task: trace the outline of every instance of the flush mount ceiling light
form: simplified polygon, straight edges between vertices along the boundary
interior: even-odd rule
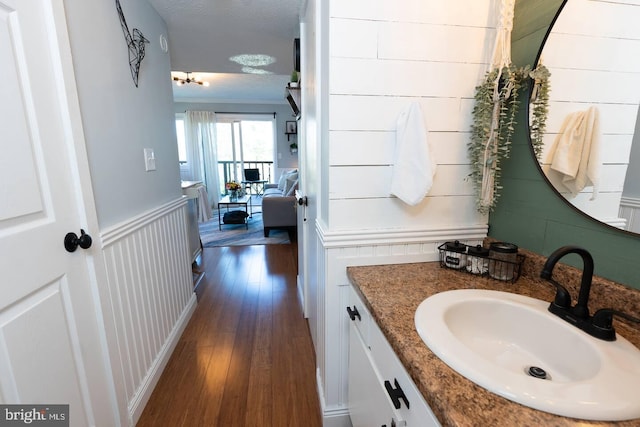
[[[275,58],[271,56],[262,54],[242,54],[228,58],[232,61],[242,65],[253,67],[263,67],[272,64],[276,62]]]
[[[273,74],[273,72],[259,68],[256,68],[248,66],[243,66],[241,70],[242,70],[243,73],[254,74],[264,75]]]
[[[261,54],[243,54],[230,57],[229,60],[243,66],[242,68],[242,72],[252,74],[272,74],[272,72],[257,67],[264,67],[272,64],[276,62],[275,58],[269,55]]]
[[[207,87],[209,86],[209,82],[203,81],[198,77],[190,77],[191,72],[186,72],[186,78],[180,78],[176,76],[173,77],[173,81],[176,81],[178,86],[183,86],[181,85],[192,83]]]

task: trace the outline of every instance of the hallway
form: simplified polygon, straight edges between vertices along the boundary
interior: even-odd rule
[[[314,351],[309,331],[297,298],[295,257],[296,245],[265,245],[210,248],[203,249],[202,266],[206,274],[197,291],[199,303],[136,426],[226,426],[320,426],[321,422],[315,377]]]

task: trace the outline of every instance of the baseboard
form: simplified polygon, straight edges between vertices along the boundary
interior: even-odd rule
[[[348,407],[345,406],[328,408],[324,399],[324,393],[319,369],[316,369],[316,381],[322,416],[323,423],[323,427],[352,427],[351,419],[350,419]]]
[[[129,414],[132,427],[136,424],[142,413],[151,395],[181,336],[197,306],[197,300],[195,292],[191,297],[187,305],[184,309],[179,319],[176,323],[172,331],[148,372],[148,373],[136,395],[131,401],[129,409]]]
[[[328,412],[326,411],[323,412],[323,427],[352,427],[351,420],[347,409],[341,409]]]
[[[298,300],[303,313],[304,318],[308,318],[308,316],[305,304],[304,297],[304,291],[303,286],[304,286],[301,280],[301,276],[297,275],[296,277],[297,291]]]

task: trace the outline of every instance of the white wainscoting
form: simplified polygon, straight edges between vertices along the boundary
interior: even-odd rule
[[[638,198],[622,197],[620,205],[620,212],[619,216],[626,219],[626,230],[632,232],[636,233],[640,233],[640,199]]]
[[[119,404],[126,404],[130,425],[135,425],[181,334],[196,306],[187,236],[186,211],[186,198],[181,198],[130,219],[108,229],[101,233],[103,254],[106,267],[110,312],[105,312],[105,322],[113,322],[110,329],[114,332],[116,342],[110,342],[112,363]]]
[[[316,343],[317,363],[317,380],[325,425],[338,426],[349,426],[347,385],[348,373],[348,323],[346,309],[348,302],[349,281],[346,272],[348,266],[391,264],[438,261],[439,257],[438,246],[446,241],[458,240],[470,245],[480,244],[487,234],[488,228],[486,224],[452,227],[407,230],[329,231],[319,222],[316,226],[318,241],[319,267],[317,312],[319,329]]]

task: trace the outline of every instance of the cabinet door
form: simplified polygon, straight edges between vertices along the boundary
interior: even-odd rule
[[[369,326],[371,319],[369,312],[354,289],[350,286],[349,302],[349,306],[346,310],[350,311],[349,316],[351,317],[351,321],[356,327],[356,328],[360,333],[363,341],[366,347],[370,347],[369,338]]]
[[[385,378],[395,385],[395,381],[398,381],[397,387],[401,389],[410,405],[410,407],[402,400],[399,408],[396,412],[409,426],[432,427],[439,427],[440,424],[421,394],[418,390],[376,323],[372,322],[369,329],[370,335],[370,352],[372,360],[374,360],[381,378]]]
[[[370,358],[368,350],[365,346],[355,326],[351,322],[350,327],[350,344],[348,392],[350,414],[353,427],[372,427],[383,426],[390,427],[394,425],[399,427],[403,425],[395,416],[393,407],[379,378]]]

